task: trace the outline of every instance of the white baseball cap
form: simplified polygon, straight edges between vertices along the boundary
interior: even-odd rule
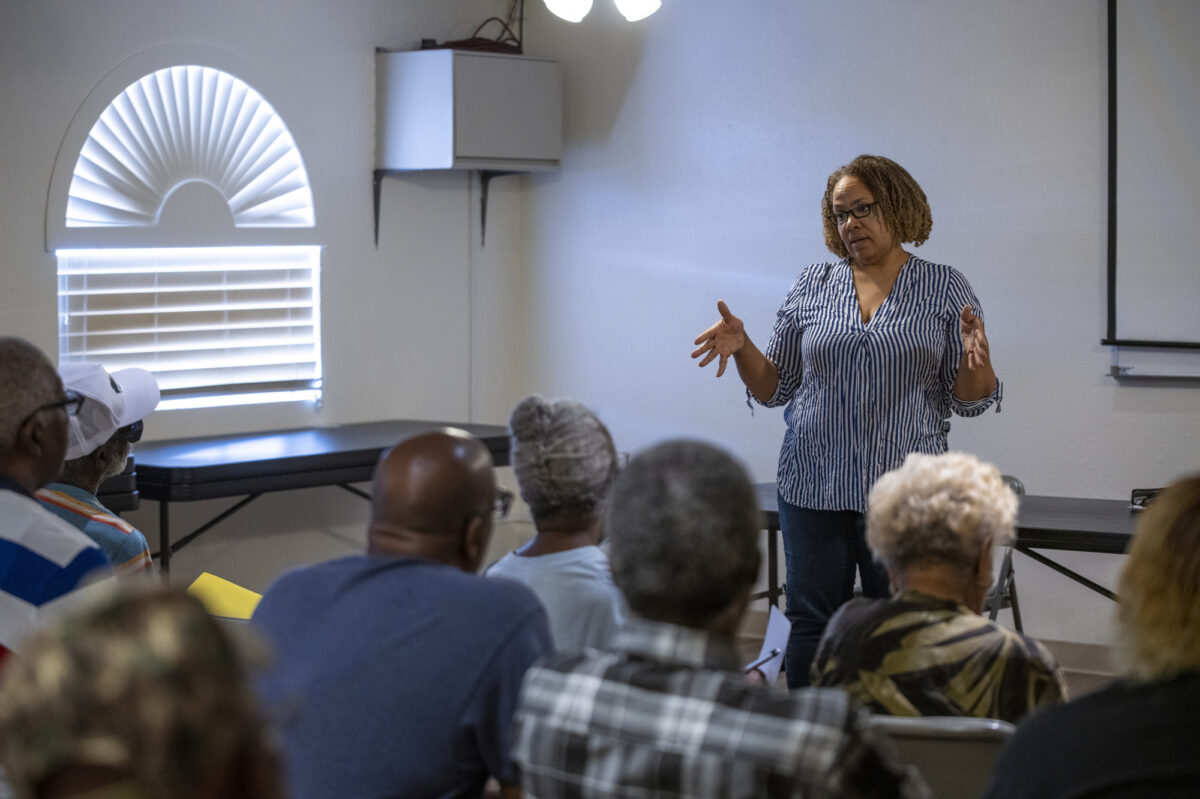
[[[62,365],[58,370],[65,387],[73,390],[86,397],[79,414],[69,418],[67,461],[88,455],[107,442],[118,430],[142,419],[154,411],[161,396],[156,380],[150,372],[139,368],[126,368],[109,374],[100,363],[81,362]]]

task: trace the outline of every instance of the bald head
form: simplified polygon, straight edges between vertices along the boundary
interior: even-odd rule
[[[378,555],[404,555],[431,558],[472,572],[478,567],[491,535],[491,517],[495,494],[495,484],[491,454],[481,442],[462,431],[444,427],[441,431],[420,435],[404,440],[383,455],[376,469],[373,488],[373,512],[368,541],[368,553]]]
[[[0,472],[32,491],[54,478],[62,466],[66,445],[66,413],[60,409],[33,414],[41,406],[59,401],[64,397],[62,383],[52,363],[39,349],[23,339],[12,337],[0,337]]]

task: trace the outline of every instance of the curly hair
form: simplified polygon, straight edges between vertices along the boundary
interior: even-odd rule
[[[995,467],[965,453],[951,452],[939,455],[911,453],[900,468],[887,472],[875,484],[868,497],[867,537],[870,548],[890,570],[900,572],[917,564],[940,563],[949,565],[964,575],[972,574],[986,539],[990,538],[994,543],[1007,543],[1013,539],[1017,499]]]
[[[1120,671],[1128,677],[1142,681],[1165,679],[1182,673],[1200,671],[1200,473],[1176,482],[1159,495],[1141,517],[1118,582],[1117,636],[1114,657]]]
[[[585,519],[600,511],[618,471],[618,456],[610,433],[601,421],[582,404],[568,400],[548,401],[535,394],[521,401],[511,414],[509,426],[511,442],[510,458],[523,498],[530,508],[535,523],[557,520]]]
[[[877,206],[875,211],[886,228],[895,234],[900,242],[919,246],[928,240],[932,225],[931,211],[925,193],[913,177],[900,165],[886,157],[863,154],[838,169],[829,176],[821,204],[825,243],[830,251],[840,258],[847,258],[849,254],[833,218],[832,193],[838,181],[847,176],[859,179],[872,194]]]

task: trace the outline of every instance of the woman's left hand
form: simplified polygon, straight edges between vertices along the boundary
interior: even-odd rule
[[[972,371],[986,367],[989,363],[989,348],[982,319],[974,314],[970,306],[966,305],[962,310],[960,316],[960,334],[967,368]]]

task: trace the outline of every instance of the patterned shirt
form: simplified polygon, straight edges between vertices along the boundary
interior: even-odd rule
[[[0,573],[0,661],[11,651],[19,651],[20,642],[55,608],[69,601],[68,597],[90,580],[110,574],[109,565],[100,548],[80,532],[43,509],[26,490],[4,477],[0,476]]]
[[[1001,626],[955,602],[907,590],[890,599],[854,599],[842,607],[829,622],[812,668],[812,685],[839,686],[874,713],[902,716],[956,715],[1016,721],[1038,706],[1061,703],[1067,696],[1066,684],[1052,656],[1039,642]]]
[[[101,547],[119,577],[152,570],[153,564],[147,542],[143,534],[130,524],[104,507],[96,496],[81,488],[63,483],[51,483],[36,493],[36,498],[45,508],[84,533]]]
[[[863,322],[848,260],[810,265],[797,277],[781,307],[764,355],[778,368],[779,380],[776,392],[764,405],[772,407],[788,404],[783,417],[787,426],[777,470],[780,495],[791,505],[819,510],[850,510],[865,512],[868,492],[880,474],[899,466],[910,452],[938,454],[946,451],[950,413],[975,417],[1003,398],[999,380],[993,395],[972,402],[955,398],[953,388],[962,352],[959,313],[968,304],[982,320],[982,308],[963,275],[953,268],[913,257],[903,266],[890,293],[868,322]]]
[[[547,657],[526,674],[514,727],[514,757],[521,769],[524,794],[531,799],[606,797],[901,797],[927,796],[925,785],[913,771],[901,769],[889,742],[864,726],[864,714],[839,691],[807,689],[787,695],[772,687],[750,685],[738,670],[736,654],[728,642],[701,631],[632,617],[605,651],[561,652]]]

